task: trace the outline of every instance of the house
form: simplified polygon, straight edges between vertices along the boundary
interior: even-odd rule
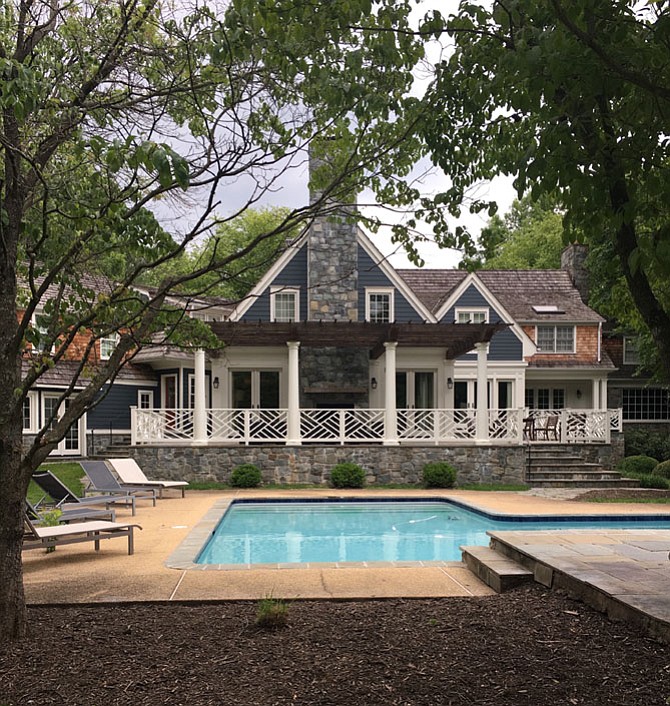
[[[466,272],[458,270],[394,269],[348,213],[341,218],[321,217],[274,263],[243,302],[232,303],[214,299],[180,300],[190,315],[207,321],[225,345],[221,350],[188,352],[163,345],[142,348],[108,389],[100,403],[60,445],[59,454],[102,453],[110,443],[129,442],[131,454],[178,477],[219,478],[238,463],[265,461],[274,479],[316,483],[336,460],[357,459],[385,480],[405,480],[429,460],[456,458],[472,480],[521,480],[529,445],[551,442],[570,445],[585,458],[611,465],[622,454],[622,409],[607,401],[631,399],[610,388],[618,370],[604,345],[603,318],[586,304],[583,246],[568,246],[560,270]],[[68,360],[42,379],[25,407],[24,426],[27,435],[46,417],[50,402],[68,381]],[[96,354],[102,357],[113,340],[99,342]]]

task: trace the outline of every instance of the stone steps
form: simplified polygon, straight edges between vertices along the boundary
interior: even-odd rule
[[[527,470],[527,481],[532,487],[545,488],[629,488],[638,487],[639,481],[623,478],[619,472],[606,469],[597,463],[584,461],[568,452],[563,454],[558,448],[551,449],[545,448],[539,449],[531,448],[529,452]]]
[[[468,569],[496,592],[500,593],[515,587],[534,580],[533,572],[525,568],[518,563],[489,547],[483,546],[461,546],[462,558]]]

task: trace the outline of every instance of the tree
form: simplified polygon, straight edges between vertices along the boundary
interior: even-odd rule
[[[555,192],[566,210],[566,223],[579,226],[590,240],[604,238],[610,242],[635,305],[658,347],[666,379],[670,379],[670,307],[658,286],[670,270],[670,174],[669,165],[670,131],[670,4],[665,0],[647,3],[632,3],[627,0],[586,0],[568,5],[564,0],[495,0],[491,7],[464,0],[457,13],[441,24],[455,42],[453,53],[437,66],[436,76],[426,96],[422,134],[434,160],[451,176],[451,186],[431,203],[425,202],[446,244],[455,243],[464,234],[449,231],[443,211],[457,216],[468,188],[499,173],[513,175],[519,196],[529,193],[535,198]],[[474,210],[496,207],[481,200],[473,205]]]
[[[477,240],[477,254],[472,257],[465,256],[458,267],[471,271],[478,269],[555,269],[560,267],[560,256],[564,246],[562,216],[557,208],[548,204],[546,200],[538,202],[527,196],[520,200],[515,200],[509,212],[502,218],[496,213],[482,230]]]
[[[415,102],[404,98],[413,82],[412,69],[423,49],[408,25],[409,2],[355,0],[345,3],[241,0],[182,3],[178,9],[159,0],[9,0],[0,9],[0,405],[0,640],[21,637],[26,629],[21,567],[22,509],[31,473],[47,456],[73,423],[96,403],[101,389],[145,342],[160,332],[179,344],[204,345],[212,340],[206,327],[165,306],[166,296],[207,275],[209,288],[270,238],[290,236],[319,214],[327,214],[367,183],[380,190],[390,175],[410,171],[407,147],[417,142],[410,131]],[[300,164],[308,145],[321,160],[311,179],[319,195],[309,205],[291,210],[234,251],[213,249],[188,272],[171,271],[169,266],[201,238],[256,203]],[[29,390],[49,368],[69,358],[80,361],[77,372],[60,399],[70,401],[62,415],[51,415],[28,448],[22,446],[22,407]],[[230,219],[220,217],[218,206],[232,182],[249,184],[248,197],[235,205]],[[120,342],[107,362],[95,357],[96,340],[116,332]],[[159,266],[166,269],[150,297],[138,294],[134,286]],[[73,344],[81,334],[88,341],[83,355],[73,356]],[[170,234],[162,223],[178,225]]]
[[[201,269],[208,262],[222,259],[240,251],[256,238],[272,233],[257,243],[255,247],[245,255],[231,260],[226,268],[208,272],[196,280],[189,281],[180,288],[184,293],[222,297],[231,301],[238,301],[245,297],[260,278],[291,243],[295,242],[301,233],[299,229],[288,231],[281,225],[290,213],[290,209],[283,207],[276,208],[250,209],[229,221],[218,225],[212,235],[179,257],[148,273],[145,281],[149,284],[158,285],[167,275],[182,277],[188,272]]]

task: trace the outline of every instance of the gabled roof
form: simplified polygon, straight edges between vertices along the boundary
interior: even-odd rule
[[[573,323],[598,323],[605,320],[582,301],[567,272],[563,270],[481,270],[476,273],[477,277],[495,297],[516,322],[526,323],[563,321]],[[457,270],[442,270],[402,269],[397,271],[429,309],[434,313],[438,311],[451,294],[468,276],[468,272]],[[556,306],[560,313],[537,313],[534,306]]]

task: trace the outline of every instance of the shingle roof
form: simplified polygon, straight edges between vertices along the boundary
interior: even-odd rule
[[[605,320],[582,301],[567,272],[563,270],[481,270],[475,274],[518,323],[530,323],[546,321],[564,321],[572,323],[597,323]],[[446,270],[402,269],[397,271],[427,307],[435,314],[451,293],[467,276],[466,272],[458,270]],[[555,305],[561,313],[538,313],[533,309],[534,305],[541,306]]]
[[[53,367],[47,370],[42,374],[35,385],[42,388],[51,386],[60,387],[70,384],[78,369],[79,363],[75,361],[61,361]],[[115,381],[131,381],[141,383],[153,382],[156,377],[152,369],[147,365],[126,363],[120,370]],[[79,376],[77,389],[82,388],[90,382],[90,376],[84,373]],[[30,364],[29,360],[22,360],[22,378],[26,375]]]

